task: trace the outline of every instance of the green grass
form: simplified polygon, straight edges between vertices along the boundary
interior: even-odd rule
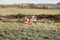
[[[60,40],[60,23],[35,23],[37,24],[33,23],[32,25],[27,25],[22,23],[18,23],[12,22],[14,23],[8,22],[0,22],[0,40]]]
[[[9,22],[0,22],[0,40],[60,40],[60,23],[34,23],[30,25],[25,24],[23,23]],[[56,10],[46,9],[29,9],[15,8],[0,8],[0,15],[9,15],[14,14],[12,15],[19,14],[32,15],[46,14],[52,15],[56,14],[60,14],[60,10]]]
[[[52,15],[56,14],[60,14],[60,10],[58,10],[52,9],[54,10],[50,9],[28,9],[16,8],[0,8],[0,15],[7,15],[14,14],[12,15],[16,14],[20,14],[31,15],[35,15],[44,14],[48,14]]]
[[[19,23],[11,22],[13,23],[9,22],[7,22],[3,23],[5,22],[0,22],[0,29],[13,29],[17,30],[21,28],[30,28],[28,27],[33,28],[37,28],[37,27],[41,30],[58,30],[60,27],[60,23],[35,23],[37,24],[34,23],[30,25],[28,25],[23,23]]]

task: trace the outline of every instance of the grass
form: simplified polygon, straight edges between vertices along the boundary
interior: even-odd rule
[[[26,28],[24,27],[29,28],[29,27],[32,28],[36,27],[34,28],[39,27],[39,29],[44,30],[58,30],[56,29],[60,28],[60,23],[50,23],[52,24],[48,23],[38,23],[34,24],[36,23],[29,25],[21,23],[16,23],[14,22],[10,23],[12,22],[7,22],[3,23],[5,22],[0,22],[0,29],[13,29],[18,30],[20,28]]]
[[[52,9],[54,10],[50,9],[28,9],[16,8],[0,8],[0,15],[9,15],[14,14],[12,15],[16,14],[20,14],[31,15],[35,15],[44,14],[48,14],[52,15],[56,14],[60,14],[60,10],[58,10]]]
[[[19,23],[11,22],[13,23],[9,22],[0,22],[0,40],[60,40],[60,23],[35,23],[37,24],[34,23],[30,25],[22,24],[24,23]]]
[[[60,23],[34,23],[30,25],[29,25],[23,23],[9,22],[0,22],[0,40],[60,40]],[[49,13],[49,15],[60,14],[60,10],[56,10],[46,9],[29,9],[15,8],[0,8],[0,15],[9,15],[14,14],[12,15],[19,14],[32,15],[46,14],[48,15]]]

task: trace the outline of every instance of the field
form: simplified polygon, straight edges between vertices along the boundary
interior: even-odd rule
[[[49,9],[28,9],[16,8],[0,8],[0,15],[9,15],[14,14],[12,15],[16,14],[20,14],[31,15],[36,15],[43,14],[47,14],[48,16],[48,14],[52,15],[56,14],[60,14],[60,10],[56,10],[52,9],[53,10]]]
[[[3,23],[5,22],[0,22],[0,40],[38,40],[36,39],[41,40],[60,40],[60,23],[35,23],[37,24],[34,23],[30,25],[28,25],[20,23],[16,23],[12,22],[13,23],[9,22],[7,22]]]
[[[24,24],[25,23],[15,22],[1,22],[0,20],[0,40],[60,40],[60,23],[52,23],[51,22],[49,23],[44,22],[46,23],[39,23],[41,22],[34,23],[30,25]],[[56,10],[52,9],[54,10],[48,9],[28,9],[14,8],[0,8],[0,16],[3,15],[3,16],[8,15],[22,14],[27,15],[38,15],[42,14],[51,15],[60,14],[60,10]]]

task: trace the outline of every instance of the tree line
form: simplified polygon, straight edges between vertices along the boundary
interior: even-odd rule
[[[12,7],[23,8],[29,8],[40,9],[60,9],[60,3],[56,3],[58,4],[18,4],[6,5],[0,5],[1,8],[7,8]]]

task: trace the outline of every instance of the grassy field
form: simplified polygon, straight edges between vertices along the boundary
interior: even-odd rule
[[[0,22],[0,40],[60,40],[60,23],[35,23],[37,24],[34,23],[30,25],[22,24],[24,23],[19,23],[11,22],[13,23],[9,22]]]
[[[26,26],[26,28],[33,27],[31,28],[38,27],[39,27],[40,30],[58,30],[60,27],[60,23],[36,23],[29,25],[22,23],[11,22],[7,22],[3,23],[5,22],[0,22],[0,29],[7,29],[5,28],[9,29],[13,29],[17,30],[21,28],[25,28]]]
[[[15,22],[0,22],[0,40],[60,40],[60,23],[34,23],[30,25],[24,24],[25,23]],[[7,15],[12,15],[19,14],[32,15],[46,14],[48,15],[49,13],[49,15],[60,14],[60,10],[56,10],[46,9],[29,9],[15,8],[0,8],[0,15],[4,15],[2,16]]]
[[[29,15],[27,14],[31,15],[35,15],[44,14],[48,14],[52,15],[56,14],[60,14],[60,10],[48,9],[28,9],[16,8],[0,8],[0,15],[7,15],[14,14],[12,15],[17,14],[22,14]]]

